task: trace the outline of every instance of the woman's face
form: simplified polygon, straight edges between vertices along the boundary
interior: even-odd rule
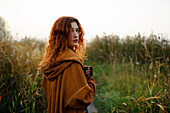
[[[79,37],[79,28],[76,22],[72,22],[71,25],[71,32],[70,36],[68,40],[68,46],[72,48],[72,49],[76,46],[78,45]]]

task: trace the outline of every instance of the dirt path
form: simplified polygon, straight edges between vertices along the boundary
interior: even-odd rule
[[[88,112],[91,113],[97,113],[97,108],[94,106],[93,101],[88,107]]]

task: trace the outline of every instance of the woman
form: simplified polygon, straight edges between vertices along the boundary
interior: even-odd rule
[[[91,76],[85,77],[82,64],[85,51],[84,44],[84,40],[83,38],[84,32],[79,22],[76,18],[63,16],[56,20],[52,27],[49,37],[48,45],[46,46],[45,50],[45,54],[41,63],[40,64],[40,69],[43,70],[44,74],[42,85],[48,101],[48,107],[47,112],[50,113],[85,113],[85,109],[92,101],[94,97],[95,91],[95,82],[93,78]],[[90,74],[90,70],[86,70],[86,74]]]

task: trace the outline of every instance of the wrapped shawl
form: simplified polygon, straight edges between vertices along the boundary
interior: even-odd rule
[[[92,77],[86,78],[84,74],[82,62],[82,59],[74,52],[70,49],[68,49],[68,51],[60,58],[61,59],[56,61],[55,65],[53,66],[49,69],[44,70],[44,77],[42,83],[42,85],[48,101],[48,107],[47,112],[50,113],[85,113],[85,109],[92,101],[94,97],[95,91],[95,82],[93,78]]]

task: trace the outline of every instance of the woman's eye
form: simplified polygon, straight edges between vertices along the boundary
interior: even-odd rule
[[[77,29],[76,32],[79,32],[79,29]]]
[[[70,30],[73,32],[79,32],[81,30],[77,29],[73,30],[75,29]]]

